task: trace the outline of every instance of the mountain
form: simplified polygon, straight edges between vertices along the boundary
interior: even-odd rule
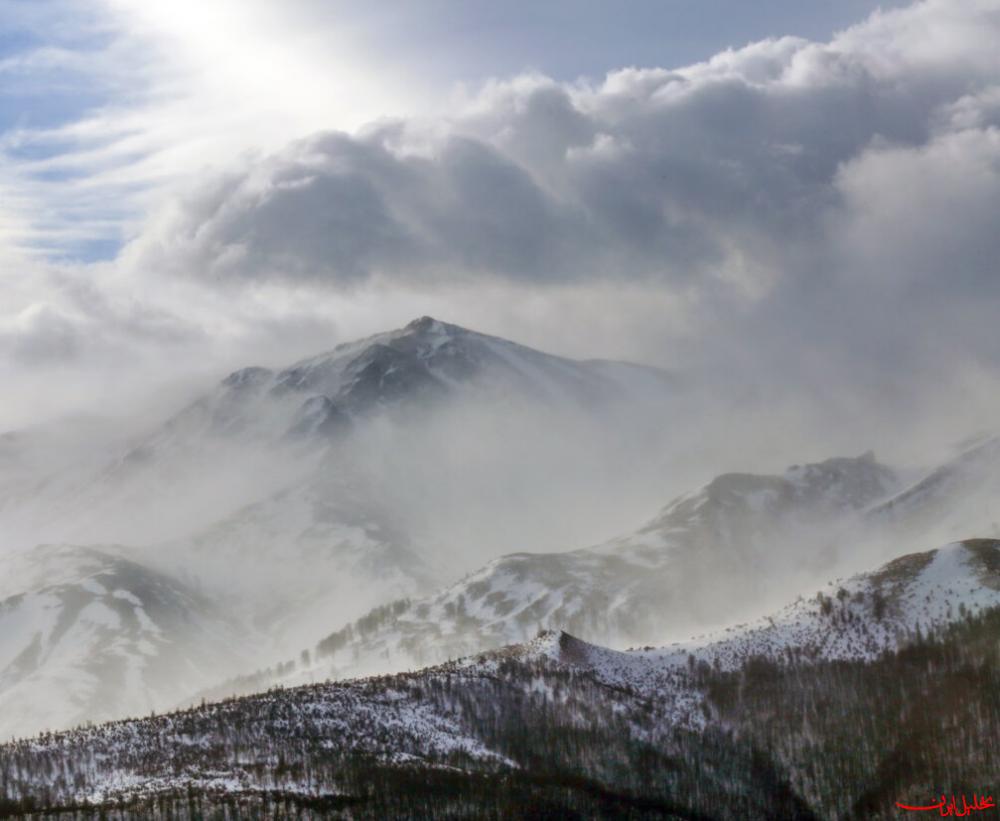
[[[983,436],[961,449],[957,455],[929,472],[918,481],[870,511],[871,526],[885,531],[891,539],[902,533],[909,535],[922,534],[924,538],[960,538],[972,532],[1000,535],[1000,437]]]
[[[655,518],[628,536],[591,548],[552,554],[519,553],[498,558],[457,583],[431,595],[378,608],[321,641],[316,648],[316,665],[298,674],[317,678],[406,669],[525,639],[542,629],[562,629],[591,640],[614,645],[655,642],[761,611],[763,603],[792,585],[812,582],[835,563],[836,554],[870,505],[889,496],[899,484],[893,472],[867,454],[857,458],[837,458],[789,469],[783,476],[727,474],[665,506]]]
[[[979,617],[1000,606],[1000,540],[976,539],[950,544],[938,549],[902,556],[873,571],[833,583],[809,598],[800,597],[774,614],[655,650],[649,648],[625,653],[601,650],[591,660],[608,682],[632,683],[644,677],[648,669],[669,669],[704,661],[717,670],[737,670],[754,658],[778,663],[786,661],[871,661],[937,632],[951,624]]]
[[[500,338],[483,334],[424,316],[401,328],[342,345],[278,370],[253,366],[233,372],[211,393],[199,399],[169,421],[160,432],[138,447],[153,451],[200,432],[275,438],[313,435],[336,436],[347,432],[352,425],[376,415],[452,399],[474,397],[495,402],[523,400],[561,405],[604,405],[661,397],[675,385],[667,373],[651,367],[601,360],[579,361],[547,354]]]
[[[246,368],[232,373],[205,395],[111,452],[65,431],[0,437],[0,522],[8,551],[55,534],[61,543],[119,544],[130,534],[129,547],[59,548],[36,575],[4,559],[6,672],[0,678],[0,703],[13,705],[0,713],[0,736],[55,725],[187,703],[195,694],[412,668],[525,640],[541,629],[558,629],[607,646],[660,643],[761,613],[787,589],[802,589],[883,554],[883,545],[921,544],[943,521],[960,536],[980,530],[1000,466],[995,440],[983,440],[909,489],[870,455],[791,468],[782,475],[727,474],[670,503],[641,528],[591,548],[563,551],[611,535],[611,526],[656,493],[653,427],[662,428],[677,382],[654,369],[612,362],[567,360],[424,317],[400,329],[342,346],[285,368]],[[180,660],[155,682],[135,672],[95,677],[95,669],[152,670],[146,635],[115,610],[122,601],[106,591],[78,620],[75,602],[94,595],[88,549],[104,557],[106,575],[123,574],[122,591],[137,578],[139,609],[149,588],[165,591],[153,657]],[[20,707],[32,691],[46,692],[47,706],[34,713]],[[64,643],[55,624],[73,624],[83,638]],[[107,430],[92,420],[78,420],[78,429]],[[78,672],[80,694],[64,684]],[[36,635],[46,650],[34,662]]]
[[[0,711],[4,736],[33,734],[42,730],[143,712],[174,700],[177,692],[193,692],[249,661],[240,653],[236,625],[208,599],[173,579],[129,560],[112,548],[41,546],[5,561],[0,597]]]
[[[667,399],[676,385],[666,373],[651,367],[603,361],[579,361],[555,356],[424,316],[402,328],[346,344],[280,369],[252,366],[235,371],[203,395],[123,445],[112,437],[111,453],[96,446],[74,461],[47,472],[42,464],[24,474],[21,441],[34,439],[29,431],[0,437],[0,524],[26,541],[150,544],[192,535],[316,472],[318,455],[353,431],[389,419],[401,424],[411,437],[433,416],[469,404],[503,413],[525,407],[570,410],[602,422],[609,418],[601,415]],[[329,473],[329,459],[318,468]]]
[[[595,642],[616,646],[659,643],[712,626],[754,617],[784,589],[802,589],[888,554],[900,543],[925,544],[932,538],[958,539],[975,532],[998,533],[992,506],[1000,489],[1000,448],[997,437],[981,437],[907,487],[893,471],[877,463],[872,455],[794,466],[780,476],[726,474],[666,505],[659,515],[630,535],[589,549],[543,554],[518,553],[497,558],[460,581],[427,596],[386,603],[326,636],[311,651],[311,663],[280,674],[276,668],[222,684],[208,692],[226,694],[277,681],[295,683],[409,669],[526,639],[541,629],[564,630]]]
[[[7,580],[2,642],[9,652],[0,688],[0,736],[172,706],[193,693],[321,640],[332,629],[391,599],[422,596],[498,553],[497,546],[544,527],[585,531],[607,511],[628,510],[629,485],[613,477],[532,484],[524,480],[526,465],[600,477],[588,460],[608,465],[599,446],[580,447],[602,430],[615,451],[620,431],[646,442],[639,427],[621,422],[637,409],[670,397],[674,381],[657,369],[623,363],[568,360],[423,316],[401,329],[353,342],[283,368],[243,367],[164,420],[150,420],[140,431],[88,418],[0,437],[0,576]],[[552,520],[550,503],[589,492],[594,513],[572,524]],[[95,573],[111,580],[140,604],[94,586]],[[170,669],[155,681],[144,674],[161,655]],[[45,692],[44,706],[21,710],[33,692]],[[147,605],[163,617],[150,627],[142,615]],[[39,542],[66,546],[24,552]],[[224,634],[218,653],[210,637]],[[521,505],[523,493],[536,503]]]
[[[619,653],[552,631],[530,642],[413,673],[280,690],[177,712],[0,746],[0,763],[6,812],[74,813],[114,808],[120,817],[192,816],[215,812],[304,817],[511,817],[530,811],[563,817],[663,817],[732,819],[898,817],[895,801],[920,804],[942,792],[979,796],[1000,765],[1000,648],[1000,541],[977,540],[900,558],[878,570],[846,581],[835,604],[793,605],[770,620],[698,644]],[[858,620],[887,641],[866,646]]]
[[[482,391],[493,398],[514,395],[528,396],[535,400],[581,403],[608,402],[639,391],[657,392],[671,385],[666,373],[649,367],[602,361],[577,361],[546,354],[503,339],[482,334],[424,316],[398,330],[349,343],[275,373],[256,369],[248,380],[241,372],[230,377],[243,384],[251,383],[275,396],[310,396],[299,408],[300,426],[310,431],[326,427],[336,432],[345,421],[403,402],[446,396],[457,389]],[[328,401],[307,405],[318,396]]]
[[[488,434],[498,431],[494,417],[528,414],[525,426],[537,437],[555,414],[584,416],[599,430],[631,406],[670,395],[671,379],[656,369],[623,363],[568,360],[422,316],[401,329],[343,345],[280,370],[249,367],[224,378],[215,392],[192,404],[125,458],[145,463],[161,452],[176,453],[207,435],[238,443],[242,449],[262,448],[279,480],[265,482],[258,498],[190,534],[147,551],[147,562],[186,579],[195,567],[198,582],[222,597],[277,646],[286,647],[285,636],[312,643],[328,633],[330,624],[343,623],[388,600],[425,594],[453,576],[455,566],[473,567],[493,552],[487,547],[470,545],[464,531],[456,536],[441,532],[441,521],[463,516],[452,500],[461,490],[433,488],[433,480],[465,482],[494,509],[465,511],[465,518],[479,526],[516,515],[491,487],[497,483],[508,497],[507,476],[490,461],[493,455],[476,453],[469,463],[443,463],[441,449],[454,447],[468,428],[475,446],[481,418]],[[242,567],[240,585],[234,588],[231,567]]]

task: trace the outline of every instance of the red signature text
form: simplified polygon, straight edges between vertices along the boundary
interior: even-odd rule
[[[971,805],[964,794],[958,800],[953,794],[949,800],[945,795],[941,795],[940,801],[934,804],[923,806],[911,806],[897,802],[896,806],[901,809],[913,811],[931,811],[938,810],[941,817],[965,817],[975,812],[985,810],[996,806],[991,796],[978,796],[974,793]]]

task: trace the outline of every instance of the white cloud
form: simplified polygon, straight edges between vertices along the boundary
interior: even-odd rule
[[[129,0],[104,0],[91,6],[62,0],[45,0],[32,15],[4,4],[4,18],[39,33],[45,45],[17,53],[0,64],[0,71],[24,94],[33,86],[36,94],[78,92],[90,102],[84,111],[62,123],[37,125],[29,120],[0,134],[0,155],[5,169],[0,185],[6,199],[17,197],[24,229],[6,239],[18,247],[88,256],[85,246],[101,240],[116,247],[154,202],[246,152],[274,150],[295,137],[327,127],[352,129],[376,116],[408,111],[419,99],[418,91],[400,74],[393,76],[372,57],[351,46],[350,29],[330,23],[312,29],[309,18],[292,13],[294,4],[223,0],[207,4],[186,0],[166,4]]]
[[[795,38],[759,42],[677,71],[627,69],[610,74],[602,84],[562,84],[536,74],[490,85],[458,114],[428,131],[425,122],[401,120],[353,135],[329,133],[297,143],[238,172],[211,180],[180,205],[174,204],[139,237],[125,257],[138,268],[213,280],[286,280],[354,287],[360,282],[387,279],[412,285],[480,277],[538,284],[623,278],[676,288],[732,286],[756,300],[800,272],[805,259],[823,263],[842,238],[832,233],[841,210],[863,208],[876,194],[852,187],[850,169],[864,162],[863,176],[895,189],[907,173],[892,152],[928,151],[967,128],[981,130],[1000,83],[1000,60],[993,45],[1000,26],[991,3],[934,1],[879,15],[822,45]],[[898,204],[912,210],[922,206],[902,196]]]
[[[123,26],[152,48],[154,102],[139,108],[122,107],[30,140],[72,140],[78,151],[61,154],[55,164],[108,168],[70,185],[70,201],[85,205],[116,189],[147,196],[151,184],[212,165],[155,211],[120,258],[92,284],[116,309],[122,334],[137,335],[145,320],[120,321],[130,300],[155,307],[158,316],[181,316],[169,346],[209,339],[218,360],[255,351],[300,350],[429,312],[570,353],[623,355],[700,369],[747,391],[794,390],[859,414],[868,399],[906,410],[925,387],[995,373],[1000,357],[989,318],[997,302],[998,124],[1000,120],[1000,7],[984,0],[933,0],[877,15],[821,44],[794,37],[765,40],[680,68],[624,68],[597,82],[559,82],[536,73],[489,83],[445,117],[398,118],[354,131],[326,131],[286,145],[286,139],[364,110],[316,81],[338,76],[337,59],[352,69],[340,77],[351,86],[366,62],[307,36],[308,3],[291,15],[299,54],[290,62],[269,50],[272,30],[287,23],[256,2],[238,19],[230,2],[213,5],[210,32],[233,29],[232,43],[201,35],[195,4],[161,8],[123,0],[113,6]],[[77,314],[67,309],[16,327],[40,331]],[[274,150],[240,160],[237,148],[256,142]],[[373,101],[371,110],[386,110],[391,96]],[[274,123],[259,115],[273,105]]]

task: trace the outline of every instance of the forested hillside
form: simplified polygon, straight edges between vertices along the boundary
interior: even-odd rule
[[[693,661],[653,686],[606,681],[600,668],[588,664],[589,646],[565,634],[546,634],[530,644],[412,674],[275,691],[161,716],[46,736],[0,747],[0,776],[7,815],[40,810],[66,818],[115,809],[123,817],[196,818],[212,811],[309,817],[511,817],[531,809],[569,817],[786,818],[896,818],[895,801],[917,803],[942,793],[987,792],[1000,769],[1000,612],[993,608],[870,660],[805,662],[756,656],[731,672]],[[683,722],[677,710],[692,712]]]

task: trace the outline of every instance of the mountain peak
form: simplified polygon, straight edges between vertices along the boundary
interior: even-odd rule
[[[439,333],[453,326],[449,326],[442,322],[428,315],[424,315],[413,320],[406,325],[404,330],[417,333]]]

